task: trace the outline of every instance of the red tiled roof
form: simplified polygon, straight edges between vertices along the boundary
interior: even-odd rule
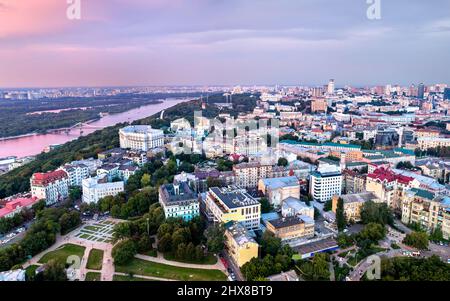
[[[1,218],[7,215],[12,212],[18,207],[27,207],[34,204],[34,203],[38,202],[38,198],[36,197],[31,197],[29,198],[18,198],[6,203],[5,207],[1,208],[0,211],[0,218]]]
[[[378,180],[383,181],[391,182],[396,181],[403,184],[407,184],[414,180],[413,178],[402,175],[398,175],[393,172],[389,169],[386,169],[382,167],[379,168],[374,170],[375,171],[366,177]]]
[[[44,186],[48,184],[64,178],[67,178],[68,176],[66,172],[62,170],[57,170],[52,172],[44,173],[37,173],[33,174],[32,179],[32,180],[33,185],[44,185]]]

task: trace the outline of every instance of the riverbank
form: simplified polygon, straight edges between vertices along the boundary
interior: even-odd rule
[[[133,108],[129,110],[118,112],[99,112],[97,117],[85,120],[74,120],[73,123],[65,127],[49,128],[41,132],[40,131],[36,131],[28,133],[17,135],[4,137],[0,137],[0,141],[32,136],[58,132],[73,129],[76,125],[81,124],[89,124],[97,121],[106,116],[119,114],[136,109],[146,106],[151,105],[155,105],[163,103],[167,99],[161,99],[159,100],[155,100],[149,103],[140,105]],[[55,110],[54,114],[58,114],[60,112],[67,112],[67,111],[91,108],[96,108],[94,107],[87,107],[83,108],[73,108],[67,109]],[[51,111],[42,111],[42,113],[48,113]],[[114,104],[110,106],[115,106]]]
[[[0,157],[16,156],[20,158],[40,154],[47,146],[55,144],[63,144],[89,134],[97,130],[120,123],[132,122],[136,120],[148,117],[167,109],[179,103],[191,100],[193,98],[190,97],[186,98],[169,98],[156,100],[157,102],[137,107],[124,112],[105,115],[97,120],[87,123],[85,121],[81,127],[56,129],[53,129],[44,134],[40,133],[32,133],[21,135],[14,137],[0,138]]]

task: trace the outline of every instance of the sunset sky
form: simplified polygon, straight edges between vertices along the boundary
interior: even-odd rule
[[[338,84],[366,85],[371,84],[450,83],[450,0],[423,1],[419,0],[382,0],[381,20],[369,20],[366,16],[367,5],[365,0],[81,0],[81,20],[69,20],[66,16],[67,0],[0,0],[0,87],[30,87],[143,85],[281,84],[310,85],[323,84],[333,77]]]

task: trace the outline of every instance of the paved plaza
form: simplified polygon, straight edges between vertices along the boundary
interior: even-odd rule
[[[113,230],[114,227],[117,222],[110,220],[102,220],[104,221],[99,221],[88,223],[90,224],[85,225],[76,233],[73,235],[77,238],[85,240],[92,242],[101,242],[110,243],[112,242]]]

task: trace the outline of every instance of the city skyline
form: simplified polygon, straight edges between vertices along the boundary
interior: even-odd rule
[[[182,1],[141,0],[121,1],[81,1],[81,20],[68,20],[66,13],[68,5],[65,1],[48,0],[35,2],[0,0],[0,77],[0,87],[75,87],[189,85],[303,85],[314,86],[326,84],[329,78],[335,78],[337,87],[347,85],[358,86],[396,84],[408,86],[414,84],[450,83],[448,72],[450,61],[446,51],[450,42],[450,21],[448,14],[450,3],[443,1],[428,3],[416,1],[381,1],[381,20],[369,20],[366,14],[369,5],[364,0],[342,1],[276,1]]]

